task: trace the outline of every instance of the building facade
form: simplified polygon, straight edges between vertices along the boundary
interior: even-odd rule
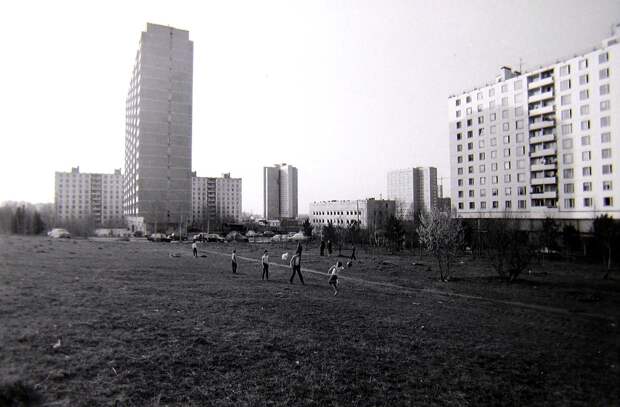
[[[191,209],[192,95],[193,71],[193,44],[187,31],[149,23],[141,36],[126,102],[125,175],[123,190],[123,209],[130,227],[152,232],[156,229],[164,231],[187,225]]]
[[[242,206],[242,178],[231,178],[230,173],[222,174],[222,177],[197,177],[194,172],[192,178],[192,210],[190,223],[196,228],[207,230],[217,227],[224,221],[233,221],[237,222],[241,220]]]
[[[263,173],[264,195],[264,218],[268,220],[288,218],[293,219],[298,216],[298,171],[296,167],[285,164],[277,164],[272,167],[263,167]]]
[[[119,226],[124,224],[122,201],[122,187],[123,177],[120,169],[115,170],[113,174],[87,173],[80,173],[79,167],[75,167],[69,172],[55,172],[55,222],[60,225],[86,221],[96,227],[101,226]]]
[[[316,229],[326,226],[331,222],[335,226],[345,227],[356,224],[363,228],[370,227],[376,229],[382,228],[385,223],[390,216],[395,216],[396,212],[396,202],[393,200],[377,200],[373,198],[361,200],[328,201],[312,202],[309,206],[309,219],[312,226]]]
[[[437,177],[437,171],[435,167],[417,167],[391,171],[387,174],[387,184],[388,188],[387,195],[387,199],[396,201],[396,216],[402,219],[412,220],[415,214],[422,212],[429,212],[437,207],[438,194]]]
[[[449,120],[452,202],[462,217],[501,217],[507,214],[512,217],[536,219],[551,217],[562,219],[591,219],[601,214],[620,215],[620,170],[617,163],[620,156],[620,26],[616,26],[611,37],[605,40],[600,48],[526,73],[520,73],[504,67],[495,83],[454,96],[449,97]]]

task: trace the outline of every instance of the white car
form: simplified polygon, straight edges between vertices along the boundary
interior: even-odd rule
[[[290,239],[294,241],[303,241],[307,240],[307,237],[302,233],[304,232],[297,232],[299,233],[295,233]]]
[[[62,228],[55,228],[48,232],[48,237],[57,238],[69,238],[72,236],[71,235],[66,229]]]

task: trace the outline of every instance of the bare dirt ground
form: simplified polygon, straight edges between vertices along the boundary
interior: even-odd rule
[[[132,405],[212,405],[216,406],[295,405],[369,406],[380,405],[444,405],[463,406],[494,405],[620,405],[619,337],[617,323],[620,305],[619,280],[603,281],[598,267],[557,263],[536,266],[518,284],[504,284],[477,261],[465,258],[450,283],[439,283],[430,258],[359,253],[360,260],[343,274],[340,296],[334,298],[325,276],[311,271],[325,272],[335,258],[320,258],[315,247],[304,250],[305,285],[288,283],[289,269],[272,265],[270,281],[261,281],[259,262],[244,259],[258,259],[266,246],[274,263],[281,263],[280,254],[294,251],[294,245],[206,244],[199,247],[202,257],[192,258],[189,244],[48,239],[44,238],[0,237],[0,378],[2,383],[21,383],[51,406]],[[238,275],[231,275],[229,253],[235,245],[241,258]]]

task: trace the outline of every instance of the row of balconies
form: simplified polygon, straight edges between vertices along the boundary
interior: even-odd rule
[[[528,96],[528,102],[530,103],[534,103],[536,102],[554,98],[554,93],[553,89],[552,89],[545,92],[538,92]]]
[[[553,75],[549,75],[551,76],[543,77],[545,78],[539,77],[537,78],[528,83],[528,90],[535,89],[544,86],[550,85],[554,83],[554,79]]]

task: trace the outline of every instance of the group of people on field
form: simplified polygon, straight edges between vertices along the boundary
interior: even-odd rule
[[[289,281],[292,285],[296,274],[303,286],[305,285],[301,269],[301,260],[303,249],[301,243],[298,243],[295,253],[291,258],[289,262],[292,272]],[[333,287],[335,297],[339,292],[339,288],[338,275],[344,268],[341,261],[337,261],[328,271],[329,279],[328,281],[329,285]],[[269,255],[268,250],[265,249],[261,258],[262,270],[262,280],[269,280]],[[236,275],[238,266],[236,250],[234,248],[231,255],[232,267],[232,273]],[[324,241],[321,241],[321,254],[322,256],[325,245]],[[331,255],[331,242],[328,240],[328,251]],[[351,259],[355,259],[355,249],[354,247]],[[286,255],[283,255],[283,260],[286,260]],[[196,257],[196,250],[194,247],[194,254]]]

